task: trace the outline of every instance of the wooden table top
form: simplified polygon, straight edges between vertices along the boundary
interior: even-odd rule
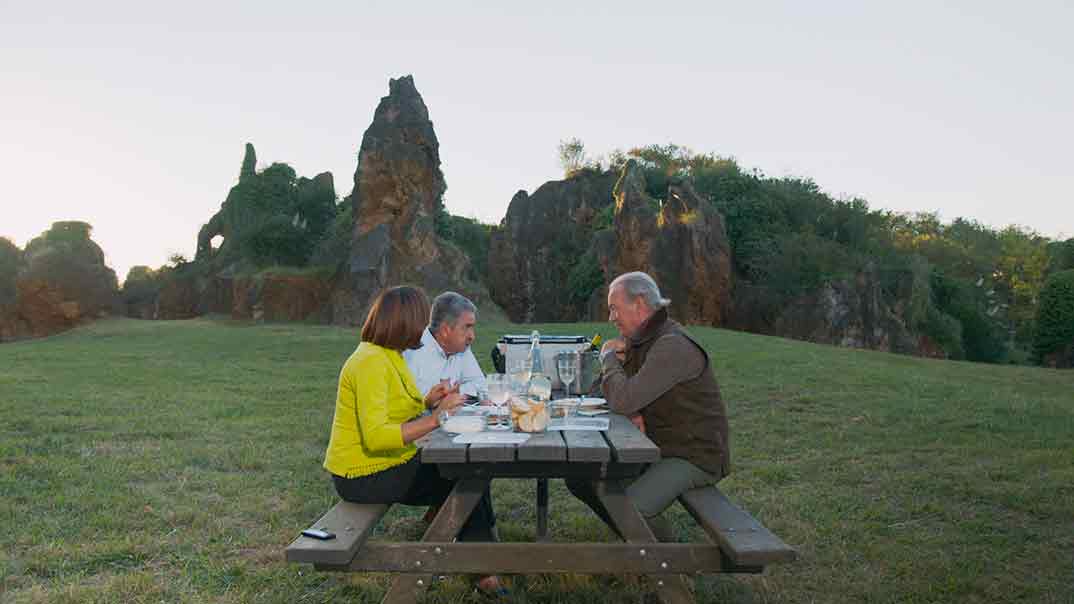
[[[454,435],[437,429],[414,443],[419,447],[420,462],[438,464],[501,464],[545,462],[592,464],[644,464],[660,460],[659,448],[624,416],[612,413],[607,415],[610,425],[608,431],[584,431],[580,430],[550,431],[531,435],[524,444],[456,444],[452,442]]]

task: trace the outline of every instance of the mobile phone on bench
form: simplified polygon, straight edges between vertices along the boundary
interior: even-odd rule
[[[305,536],[320,540],[329,540],[334,539],[336,535],[323,529],[314,529],[305,529],[300,533]]]

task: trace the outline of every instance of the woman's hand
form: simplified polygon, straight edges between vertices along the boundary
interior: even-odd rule
[[[447,412],[449,413],[461,405],[466,400],[466,396],[459,393],[457,385],[454,390],[443,397],[434,405],[433,410],[434,413]]]
[[[441,400],[453,393],[459,393],[459,384],[452,386],[445,379],[432,388],[431,388],[425,397],[424,403],[427,408],[431,409],[437,406]]]

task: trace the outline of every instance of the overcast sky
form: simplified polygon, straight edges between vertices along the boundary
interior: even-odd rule
[[[350,193],[360,140],[391,77],[411,74],[428,107],[441,145],[449,212],[499,223],[514,192],[560,177],[556,148],[560,140],[578,136],[594,154],[654,143],[674,143],[725,156],[770,175],[810,177],[832,196],[862,196],[875,208],[973,218],[991,226],[1024,225],[1052,237],[1074,237],[1074,196],[1070,182],[1074,136],[1074,10],[1071,2],[886,2],[617,2],[602,10],[597,2],[201,2],[0,2],[0,206],[0,233],[21,246],[57,220],[87,220],[121,281],[132,264],[162,265],[173,252],[193,257],[197,231],[219,208],[239,172],[245,142],[255,144],[260,166],[286,161],[302,176],[331,170],[340,198]]]

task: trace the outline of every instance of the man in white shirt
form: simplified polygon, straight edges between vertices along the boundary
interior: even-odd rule
[[[474,396],[487,392],[487,384],[483,373],[470,347],[475,337],[476,307],[470,300],[455,292],[448,291],[437,296],[432,303],[429,324],[422,337],[422,348],[404,351],[403,356],[415,379],[416,383],[423,395],[443,380],[459,385],[461,394]]]

